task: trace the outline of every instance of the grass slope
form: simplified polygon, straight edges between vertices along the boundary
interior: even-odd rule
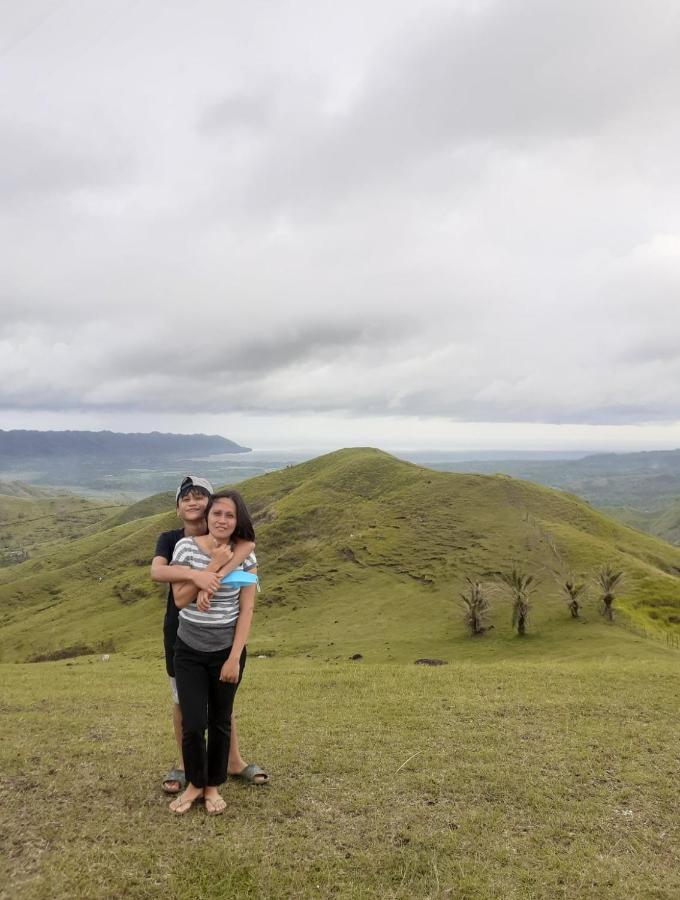
[[[680,498],[672,498],[662,508],[649,511],[638,510],[631,507],[611,507],[603,509],[605,513],[630,526],[659,537],[675,545],[680,545]]]
[[[268,767],[273,779],[266,789],[229,783],[223,791],[229,807],[223,818],[208,818],[199,807],[180,820],[170,814],[158,783],[174,753],[162,665],[116,653],[107,663],[96,659],[0,667],[4,685],[0,769],[3,809],[0,826],[0,896],[4,898],[181,898],[185,900],[285,898],[491,900],[674,899],[680,896],[680,826],[677,814],[677,774],[680,757],[674,727],[680,683],[676,655],[651,642],[638,642],[635,659],[560,661],[547,657],[488,663],[462,661],[437,669],[391,664],[320,663],[306,660],[250,659],[237,701],[243,751]]]
[[[121,510],[121,506],[71,495],[64,492],[48,491],[18,482],[0,484],[0,565],[11,565],[19,559],[44,554],[51,549],[63,547],[64,543],[79,537],[102,525]]]
[[[171,491],[156,494],[132,504],[124,509],[107,524],[111,527],[162,513],[167,513],[168,509],[172,509],[175,504],[175,494]]]
[[[626,583],[620,603],[632,620],[660,632],[679,627],[672,622],[680,610],[680,549],[616,523],[572,496],[504,476],[461,475],[423,469],[372,449],[340,451],[239,484],[256,518],[263,585],[251,644],[254,648],[283,655],[307,655],[330,660],[358,652],[372,660],[406,660],[421,656],[463,657],[472,653],[500,659],[519,651],[510,630],[508,600],[498,597],[495,602],[495,630],[479,642],[470,642],[462,632],[456,598],[466,575],[480,574],[492,581],[495,572],[517,565],[542,577],[542,586],[534,604],[533,633],[522,652],[607,653],[612,631],[601,623],[591,602],[587,625],[570,621],[553,579],[553,571],[570,569],[583,577],[604,562],[626,571]],[[158,532],[176,525],[173,513],[135,519],[74,541],[47,556],[0,572],[0,655],[5,662],[72,649],[126,648],[158,655],[163,591],[148,581],[148,566]]]
[[[7,497],[36,499],[49,499],[55,495],[55,491],[43,488],[21,481],[0,481],[0,497]]]

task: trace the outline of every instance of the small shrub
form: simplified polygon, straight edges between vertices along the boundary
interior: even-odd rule
[[[571,614],[572,618],[579,618],[582,605],[582,598],[586,589],[585,583],[577,583],[573,576],[568,576],[560,585],[563,592],[567,600],[569,610]]]
[[[609,622],[613,622],[614,614],[615,589],[620,586],[624,573],[621,571],[617,572],[608,564],[601,567],[596,576],[596,581],[601,593],[601,613]]]
[[[480,581],[466,577],[468,585],[467,590],[460,595],[464,611],[464,623],[472,636],[482,635],[490,628],[487,622],[490,606],[488,598]]]
[[[535,579],[533,575],[526,575],[513,568],[512,573],[501,573],[499,577],[501,581],[509,590],[513,599],[512,618],[512,627],[517,630],[518,636],[525,636],[529,616],[531,595],[536,589]]]

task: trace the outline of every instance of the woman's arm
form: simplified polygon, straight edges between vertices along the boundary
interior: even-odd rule
[[[255,548],[255,542],[238,541],[232,553],[228,548],[214,551],[212,561],[204,571],[210,571],[217,574],[217,582],[215,587],[204,587],[197,585],[195,578],[190,581],[183,580],[173,587],[173,594],[176,606],[181,609],[193,602],[201,591],[211,594],[219,588],[221,578],[241,565]],[[175,568],[185,568],[180,565]],[[204,608],[209,608],[209,596],[208,605]],[[189,570],[195,572],[200,570]]]
[[[220,680],[224,682],[237,683],[239,675],[240,658],[249,636],[253,616],[256,590],[256,585],[241,588],[239,600],[239,615],[236,625],[233,644],[228,658],[223,665],[220,674]],[[257,575],[257,568],[252,568],[251,572]]]

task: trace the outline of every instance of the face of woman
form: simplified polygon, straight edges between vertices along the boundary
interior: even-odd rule
[[[216,539],[225,542],[229,540],[237,525],[237,513],[234,501],[228,498],[220,498],[215,500],[208,514],[207,523],[209,533]]]

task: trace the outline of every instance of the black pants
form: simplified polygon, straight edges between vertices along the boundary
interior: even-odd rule
[[[237,684],[219,681],[219,675],[223,664],[229,656],[231,648],[212,652],[202,652],[193,649],[177,638],[175,649],[174,668],[182,716],[182,750],[187,781],[197,787],[218,786],[227,780],[227,766],[231,733],[231,718],[236,691],[242,677],[246,659],[245,647],[240,658],[239,680]],[[207,745],[205,734],[207,728]]]

